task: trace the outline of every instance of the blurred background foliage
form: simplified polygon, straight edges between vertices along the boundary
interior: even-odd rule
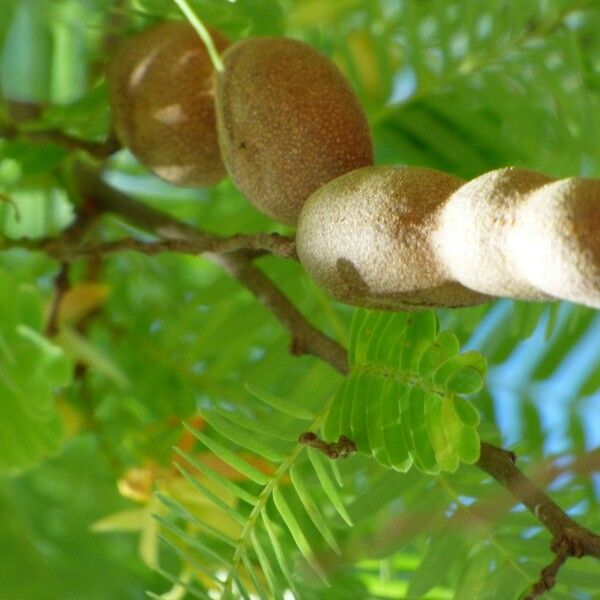
[[[194,523],[190,515],[234,537],[238,526],[228,510],[236,504],[235,496],[219,495],[227,507],[218,510],[173,468],[174,447],[201,457],[231,483],[236,479],[180,422],[218,433],[218,423],[208,424],[197,411],[212,406],[264,425],[284,404],[261,402],[248,390],[258,390],[317,414],[331,400],[342,378],[316,359],[288,355],[289,335],[251,295],[208,260],[171,255],[149,257],[128,253],[75,263],[68,274],[70,288],[60,306],[58,333],[45,331],[60,265],[39,253],[9,248],[12,240],[53,236],[67,228],[79,206],[69,187],[74,154],[55,142],[7,134],[10,118],[26,132],[57,130],[92,141],[103,141],[111,128],[102,69],[115,39],[180,13],[169,0],[3,0],[0,18],[0,129],[0,234],[0,444],[0,598],[25,600],[143,598],[147,589],[171,599],[185,597],[186,591],[149,567],[157,566],[183,580],[209,585],[197,567],[203,551],[167,538],[166,546],[158,546],[156,512],[175,528]],[[197,0],[190,3],[205,21],[235,39],[253,35],[285,35],[305,40],[333,58],[354,85],[369,114],[379,163],[428,165],[467,178],[507,164],[541,170],[556,176],[580,175],[600,177],[600,6],[597,0]],[[317,533],[310,540],[331,585],[328,589],[298,556],[298,532],[312,531],[313,522],[292,524],[279,504],[267,512],[294,575],[283,587],[297,586],[306,598],[471,598],[507,600],[521,596],[547,561],[549,536],[524,511],[512,510],[503,492],[472,468],[463,466],[455,473],[428,477],[414,470],[402,476],[360,456],[339,464],[341,488],[324,490],[322,474],[304,451],[295,458],[296,475],[321,503],[342,555],[332,554]],[[600,321],[593,310],[567,304],[530,304],[500,301],[482,307],[438,312],[441,329],[453,331],[464,348],[481,352],[490,366],[485,389],[471,398],[482,414],[481,438],[512,447],[558,502],[587,527],[599,531]],[[148,174],[125,150],[106,164],[105,180],[149,205],[217,234],[286,230],[252,208],[228,181],[207,190],[176,189]],[[307,278],[297,264],[270,257],[258,263],[315,325],[347,346],[352,309],[333,302]],[[600,598],[600,569],[587,559],[567,563],[550,598]],[[116,219],[109,219],[99,233],[106,239],[132,232]],[[255,451],[254,466],[271,477],[271,463]],[[295,431],[292,417],[280,422],[283,436]],[[235,451],[246,457],[251,451],[239,440]],[[278,480],[286,497],[289,474]],[[258,540],[258,547],[275,546],[268,537]],[[152,495],[153,486],[164,494],[163,503]],[[253,483],[237,482],[251,493]]]

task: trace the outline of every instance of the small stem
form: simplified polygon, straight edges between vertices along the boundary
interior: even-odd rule
[[[7,250],[13,248],[22,248],[30,250],[41,250],[50,256],[62,262],[70,263],[80,258],[101,257],[120,252],[131,251],[151,255],[167,252],[195,255],[207,253],[221,253],[225,254],[246,251],[254,253],[258,256],[265,252],[286,258],[295,258],[295,242],[289,238],[276,234],[259,233],[252,235],[241,234],[226,238],[204,234],[193,239],[164,239],[149,242],[131,238],[125,238],[96,244],[92,243],[70,242],[66,237],[37,240],[21,240],[0,244],[0,250]]]
[[[224,70],[224,66],[210,34],[208,30],[197,15],[194,12],[189,5],[186,0],[173,0],[177,5],[197,32],[205,46],[215,69],[218,73],[222,73]]]
[[[4,125],[0,124],[0,138],[4,138],[10,140],[22,137],[33,143],[51,143],[60,146],[69,151],[81,150],[98,159],[104,159],[121,148],[115,138],[110,138],[103,142],[97,142],[83,139],[69,134],[57,129],[47,129],[29,130],[25,127],[18,127],[12,124],[8,124]]]
[[[345,458],[357,452],[356,444],[346,436],[342,435],[337,442],[333,442],[329,443],[322,440],[312,431],[302,433],[299,437],[299,443],[311,447],[320,451],[327,455],[330,459]]]

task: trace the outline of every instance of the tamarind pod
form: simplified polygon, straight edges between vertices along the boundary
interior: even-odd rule
[[[115,132],[119,141],[133,153],[141,163],[162,179],[181,186],[203,186],[215,184],[225,178],[226,172],[218,147],[213,87],[213,66],[204,44],[192,26],[183,21],[161,23],[144,31],[121,40],[112,53],[106,68],[107,88]],[[218,51],[223,51],[230,42],[217,31],[210,31]]]
[[[367,167],[349,173],[332,181],[310,196],[300,214],[297,233],[297,249],[300,260],[312,277],[338,299],[351,304],[377,308],[409,310],[435,306],[442,307],[462,306],[484,302],[495,296],[532,300],[568,300],[600,309],[600,179],[573,178],[557,180],[537,172],[515,168],[500,169],[485,174],[467,183],[453,176],[429,169],[412,167]]]
[[[528,241],[516,233],[515,225],[519,219],[518,214],[531,193],[545,184],[554,181],[551,177],[532,171],[509,167],[488,172],[466,183],[447,198],[439,213],[434,245],[439,263],[445,265],[445,270],[451,278],[470,288],[491,295],[538,301],[553,299],[530,280],[520,268],[515,256],[528,252],[522,245]]]
[[[245,38],[232,46],[223,54],[224,71],[217,74],[215,91],[219,144],[224,162],[234,183],[261,212],[283,223],[295,225],[302,206],[310,194],[327,182],[349,171],[373,164],[373,146],[366,116],[355,93],[335,64],[327,57],[305,43],[297,40],[274,37]]]
[[[451,280],[444,264],[440,262],[430,243],[437,224],[435,216],[440,207],[465,182],[456,177],[426,168],[386,166],[362,168],[343,175],[323,186],[309,197],[300,214],[296,238],[298,254],[301,262],[312,277],[336,298],[347,303],[362,306],[396,310],[417,310],[429,307],[451,307],[471,305],[491,301],[489,297]]]
[[[580,178],[558,180],[526,169],[508,168],[487,173],[466,184],[450,196],[440,211],[438,229],[435,235],[435,244],[438,260],[445,265],[450,276],[471,289],[492,295],[531,300],[562,299],[600,308],[600,180]]]
[[[600,309],[600,179],[582,178],[569,178],[550,183],[531,193],[518,214],[513,235],[513,258],[519,272],[533,285],[543,291],[556,297]]]

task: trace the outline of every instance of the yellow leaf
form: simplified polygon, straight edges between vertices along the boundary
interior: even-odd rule
[[[70,324],[76,324],[102,306],[105,302],[110,293],[111,289],[108,285],[96,283],[80,283],[66,291],[61,300],[59,308],[58,319],[59,325]]]

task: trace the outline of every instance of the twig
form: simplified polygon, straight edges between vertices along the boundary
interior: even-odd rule
[[[248,256],[239,253],[224,255],[218,255],[214,257],[216,262],[247,287],[272,313],[292,335],[291,352],[296,355],[310,354],[322,359],[344,375],[348,370],[346,352],[339,344],[310,325],[303,315],[292,305],[288,299],[270,280],[264,273],[255,267]]]
[[[513,458],[503,450],[483,442],[481,442],[481,454],[477,466],[490,475],[512,494],[520,503],[524,504],[527,508],[553,536],[551,547],[556,556],[549,566],[542,570],[540,577],[525,600],[532,600],[550,589],[554,586],[557,573],[568,557],[592,556],[600,560],[600,537],[573,520],[540,489],[515,466]]]
[[[30,250],[40,250],[59,261],[69,263],[81,258],[100,257],[126,251],[132,251],[152,255],[168,252],[174,252],[183,254],[198,255],[208,252],[213,253],[231,253],[243,250],[258,252],[266,252],[286,258],[292,258],[296,257],[294,240],[278,234],[269,234],[261,233],[253,235],[237,235],[227,238],[205,234],[200,239],[169,239],[149,242],[131,238],[125,238],[108,242],[82,244],[70,243],[63,238],[53,238],[38,240],[23,240],[4,243],[0,249],[4,249],[21,247]]]
[[[240,250],[263,251],[287,258],[294,258],[296,254],[294,240],[281,235],[260,233],[253,235],[237,235],[226,238],[209,235],[204,235],[202,240],[184,240],[176,239],[151,242],[144,242],[136,239],[128,238],[100,244],[81,247],[78,251],[80,256],[104,255],[124,251],[135,251],[150,255],[166,252],[175,252],[186,254],[198,255],[206,252],[219,253],[231,253]]]
[[[566,538],[574,540],[578,548],[577,553],[595,557],[600,559],[600,537],[575,522],[538,487],[521,472],[515,465],[510,455],[501,449],[486,443],[481,442],[481,454],[477,466],[495,479],[513,495],[516,499],[527,507],[553,536],[557,543]]]
[[[346,458],[357,451],[355,442],[342,434],[337,442],[328,443],[318,437],[314,432],[309,431],[302,433],[299,437],[299,441],[300,443],[316,449],[322,452],[331,459]]]
[[[553,588],[556,582],[556,577],[560,568],[566,561],[571,554],[569,550],[569,546],[567,542],[563,541],[556,547],[552,548],[555,553],[555,557],[551,563],[542,570],[540,578],[533,586],[531,590],[524,600],[533,600]]]
[[[118,150],[120,146],[116,140],[111,138],[104,142],[95,142],[76,137],[57,129],[53,128],[42,130],[27,130],[11,124],[0,126],[0,138],[4,138],[10,140],[21,138],[25,138],[29,141],[36,143],[52,143],[71,151],[81,150],[96,158],[101,159],[106,158]]]

